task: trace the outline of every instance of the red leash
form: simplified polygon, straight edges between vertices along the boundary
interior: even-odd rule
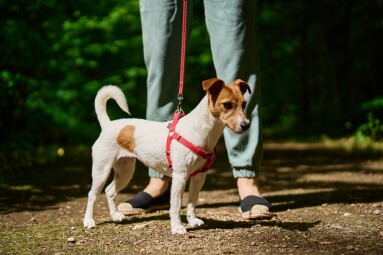
[[[182,144],[196,154],[203,158],[207,161],[203,167],[199,169],[192,173],[190,177],[194,176],[202,172],[206,172],[210,167],[213,163],[216,157],[216,150],[215,148],[212,154],[200,147],[196,146],[180,135],[175,131],[176,126],[180,118],[185,116],[182,109],[183,92],[184,84],[185,61],[186,55],[187,26],[187,16],[188,0],[183,0],[183,6],[182,29],[181,47],[180,70],[180,76],[178,96],[179,103],[176,111],[173,118],[172,123],[169,124],[169,134],[167,138],[166,147],[166,151],[165,151],[170,170],[173,171],[172,162],[170,152],[170,146],[173,139],[177,140],[178,142]]]
[[[177,110],[177,111],[181,111],[183,96],[184,80],[185,66],[186,50],[187,30],[187,18],[188,0],[184,0],[183,2],[183,6],[182,27],[181,47],[180,68],[179,87],[178,96],[179,104]]]

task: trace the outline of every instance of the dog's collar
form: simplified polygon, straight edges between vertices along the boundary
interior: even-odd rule
[[[169,165],[169,169],[173,172],[173,169],[170,150],[170,146],[173,139],[177,140],[180,143],[189,149],[194,153],[205,159],[206,161],[205,165],[200,169],[197,170],[190,175],[190,177],[194,176],[200,173],[207,171],[213,163],[216,157],[216,149],[211,153],[207,152],[207,151],[200,147],[195,145],[180,135],[175,131],[175,128],[178,123],[179,119],[186,115],[178,110],[174,115],[172,122],[168,125],[169,130],[169,134],[167,138],[166,149],[165,154],[166,152],[166,157]]]

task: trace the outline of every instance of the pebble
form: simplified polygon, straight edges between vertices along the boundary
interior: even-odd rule
[[[334,224],[330,225],[330,228],[333,228],[339,230],[343,230],[343,227],[338,224]]]
[[[378,215],[381,214],[381,210],[377,209],[373,211],[373,215],[374,214]]]
[[[350,215],[352,214],[347,212],[342,215],[346,217],[352,216]]]
[[[142,229],[148,226],[148,224],[147,223],[143,223],[141,224],[137,224],[132,227],[132,230]]]
[[[68,237],[67,240],[69,243],[73,243],[77,241],[76,240],[74,237]]]

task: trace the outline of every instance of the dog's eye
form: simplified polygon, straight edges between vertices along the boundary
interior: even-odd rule
[[[233,107],[231,103],[227,102],[228,103],[223,103],[223,106],[227,109],[232,109]]]
[[[247,102],[243,102],[242,104],[242,108],[245,109],[247,104]]]

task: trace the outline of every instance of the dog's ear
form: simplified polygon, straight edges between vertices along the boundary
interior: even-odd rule
[[[247,83],[240,79],[238,79],[233,83],[238,86],[239,86],[240,90],[243,93],[241,94],[245,94],[248,90],[249,94],[251,94],[251,90],[249,85]]]
[[[217,78],[210,78],[212,79],[204,80],[202,83],[203,89],[211,94],[215,95],[219,92],[220,92],[224,85],[224,81]]]

